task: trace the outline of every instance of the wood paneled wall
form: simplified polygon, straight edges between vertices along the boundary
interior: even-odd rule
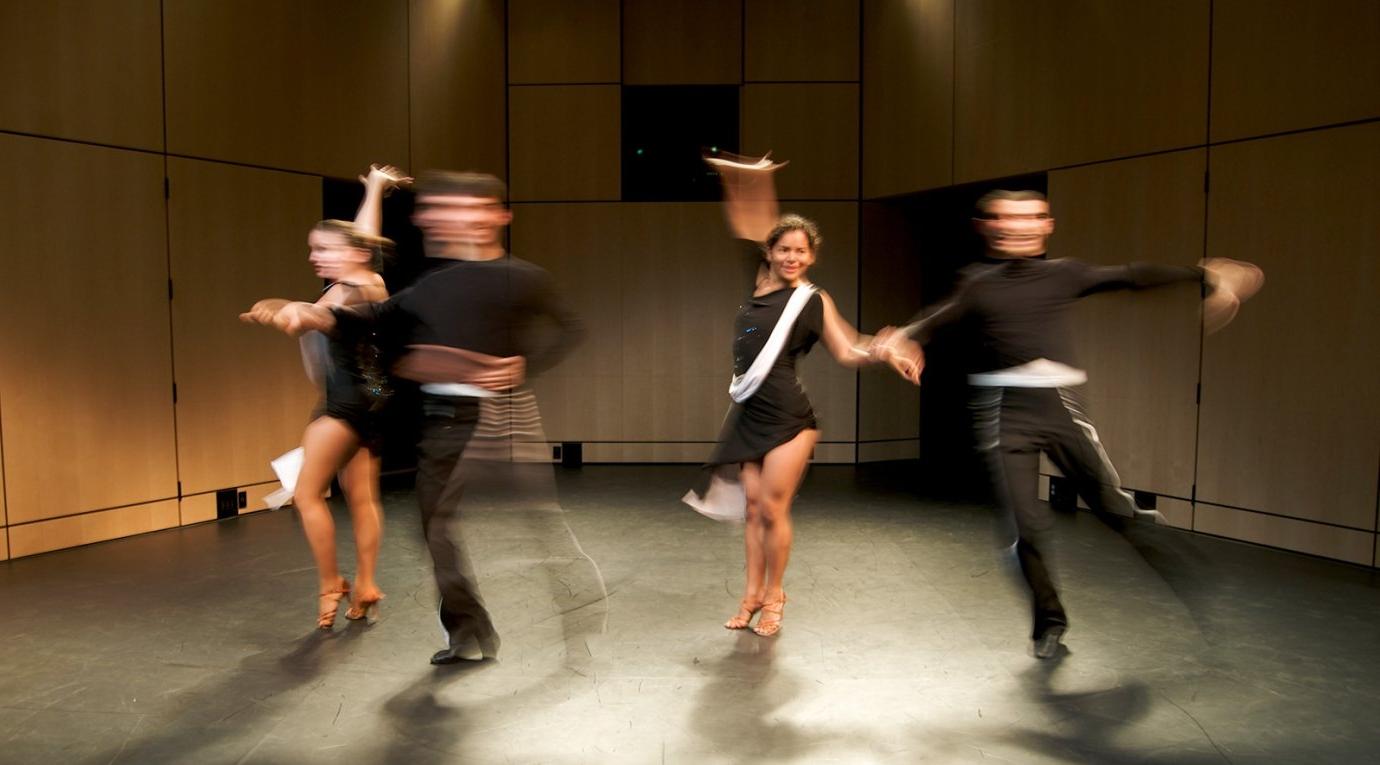
[[[217,489],[244,491],[248,511],[259,509],[273,484],[267,460],[296,445],[315,399],[294,340],[236,322],[236,314],[260,296],[314,298],[320,285],[306,261],[305,235],[322,210],[322,176],[355,177],[370,161],[483,169],[506,176],[505,3],[501,0],[422,0],[206,3],[65,1],[3,5],[0,20],[0,159],[16,176],[0,195],[0,221],[7,233],[0,284],[0,467],[1,543],[5,556],[21,556],[214,518]]]
[[[1257,261],[1268,275],[1265,289],[1223,333],[1209,337],[1204,348],[1202,421],[1199,466],[1199,500],[1354,529],[1375,532],[1376,468],[1380,461],[1380,405],[1372,394],[1380,368],[1380,285],[1380,227],[1360,223],[1380,220],[1380,204],[1372,191],[1380,166],[1380,123],[1227,145],[1212,149],[1208,254]]]
[[[863,3],[862,187],[867,198],[909,193],[937,186],[1045,171],[1058,225],[1050,253],[1103,262],[1139,260],[1186,264],[1217,254],[1258,262],[1267,272],[1266,288],[1226,330],[1201,342],[1196,300],[1184,291],[1097,297],[1078,310],[1079,350],[1091,376],[1086,392],[1104,440],[1128,487],[1156,493],[1168,522],[1197,531],[1374,565],[1380,425],[1366,385],[1341,382],[1374,378],[1377,204],[1361,183],[1376,174],[1376,125],[1380,115],[1380,4],[1358,0],[1266,0],[1064,3],[976,0],[953,3],[877,0]]]
[[[268,486],[266,460],[293,443],[311,401],[291,341],[233,324],[233,313],[262,292],[298,296],[313,289],[301,239],[318,212],[320,176],[352,177],[373,161],[487,171],[509,179],[515,201],[514,252],[551,269],[589,322],[590,341],[539,383],[551,439],[587,442],[587,460],[702,460],[723,415],[733,312],[748,289],[716,204],[620,202],[620,86],[712,83],[742,85],[742,148],[793,160],[779,178],[785,207],[819,218],[828,242],[814,275],[864,331],[905,318],[918,304],[917,263],[888,242],[885,222],[859,200],[1046,170],[1059,223],[1056,254],[1180,263],[1218,253],[1262,262],[1271,281],[1235,324],[1197,349],[1192,297],[1171,292],[1091,301],[1079,317],[1093,407],[1128,485],[1160,493],[1174,523],[1220,535],[1373,564],[1379,413],[1363,394],[1375,371],[1375,208],[1363,183],[1375,176],[1380,93],[1380,9],[1367,0],[1033,3],[1016,0],[595,0],[163,1],[64,0],[0,8],[0,157],[24,182],[0,191],[0,222],[8,233],[0,295],[1,547],[14,556],[211,518],[215,489],[238,487],[257,501]],[[826,431],[817,459],[848,461],[910,455],[917,393],[884,374],[844,371],[816,350],[803,368]]]
[[[1084,394],[1102,440],[1126,487],[1186,499],[1193,498],[1197,390],[1200,347],[1200,287],[1181,285],[1144,292],[1118,292],[1093,296],[1078,306],[1075,317],[1078,357],[1090,376]],[[1048,191],[1057,225],[1050,252],[1104,265],[1137,261],[1190,267],[1201,259],[1203,244],[1203,183],[1206,166],[1205,150],[1191,150],[1049,173]]]
[[[863,104],[861,165],[863,194],[867,199],[953,184],[954,76],[954,0],[870,0],[862,4],[863,22],[862,100]]]

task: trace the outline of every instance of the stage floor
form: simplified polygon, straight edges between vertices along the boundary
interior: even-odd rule
[[[387,596],[381,621],[369,627],[341,619],[331,634],[315,631],[315,575],[293,511],[267,512],[0,564],[0,762],[11,763],[816,763],[1355,763],[1375,761],[1380,748],[1380,578],[1354,567],[1141,524],[1123,538],[1086,513],[1059,518],[1061,580],[1072,623],[1064,655],[1044,663],[1029,656],[1027,605],[994,553],[988,510],[923,499],[898,467],[815,467],[796,505],[796,537],[783,632],[773,639],[722,629],[742,586],[739,530],[705,521],[677,501],[698,474],[694,467],[590,466],[558,473],[565,522],[599,569],[558,549],[531,545],[520,526],[478,510],[465,521],[484,593],[504,641],[499,660],[437,670],[426,661],[441,646],[430,567],[409,489],[388,489],[380,579]],[[342,565],[353,572],[347,514],[339,507]]]

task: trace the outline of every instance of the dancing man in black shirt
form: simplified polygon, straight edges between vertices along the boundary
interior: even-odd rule
[[[1079,298],[1098,292],[1121,289],[1142,289],[1178,283],[1205,285],[1204,322],[1210,332],[1233,318],[1240,302],[1258,290],[1264,279],[1256,267],[1224,259],[1208,259],[1200,268],[1137,263],[1119,266],[1097,266],[1070,259],[1045,259],[1046,242],[1055,227],[1046,199],[1037,192],[995,191],[979,200],[977,226],[987,243],[986,257],[964,270],[953,296],[933,310],[923,311],[908,326],[878,334],[878,351],[884,355],[890,342],[909,337],[924,344],[939,327],[966,321],[975,324],[982,337],[974,349],[974,373],[969,375],[978,448],[985,454],[1003,514],[1000,539],[1013,550],[1032,595],[1034,654],[1041,659],[1055,656],[1069,621],[1051,576],[1048,537],[1053,525],[1052,512],[1036,498],[1040,452],[1046,452],[1096,514],[1116,529],[1140,512],[1119,479],[1074,388],[1086,381],[1086,373],[1076,366],[1066,312]]]

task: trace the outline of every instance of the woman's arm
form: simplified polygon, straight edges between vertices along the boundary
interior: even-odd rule
[[[852,325],[841,315],[832,299],[827,292],[820,290],[817,294],[821,298],[823,315],[821,340],[837,362],[845,367],[858,367],[871,362],[868,350],[872,337],[860,335]]]
[[[413,179],[407,176],[397,167],[389,165],[371,165],[369,173],[359,178],[365,187],[365,194],[354,220],[354,227],[358,233],[373,236],[379,236],[381,231],[381,209],[382,199],[388,190],[411,183]]]
[[[774,172],[788,163],[772,163],[769,154],[759,159],[725,153],[704,159],[719,174],[724,192],[725,212],[730,228],[737,238],[760,243],[764,242],[779,219],[779,205],[774,187]]]

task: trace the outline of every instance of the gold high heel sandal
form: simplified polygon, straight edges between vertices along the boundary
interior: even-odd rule
[[[328,630],[333,629],[334,624],[340,602],[350,591],[349,581],[342,578],[335,589],[321,592],[319,596],[317,629]]]
[[[752,619],[763,607],[762,601],[754,601],[745,597],[740,601],[738,613],[727,621],[723,626],[727,629],[734,630],[747,629]]]
[[[347,619],[352,621],[365,620],[366,624],[374,624],[378,619],[381,600],[387,596],[375,589],[371,596],[358,597],[352,600],[351,604],[345,615]]]
[[[762,607],[762,616],[753,630],[757,635],[765,637],[777,634],[781,627],[786,596],[783,590],[779,601],[765,601]]]

